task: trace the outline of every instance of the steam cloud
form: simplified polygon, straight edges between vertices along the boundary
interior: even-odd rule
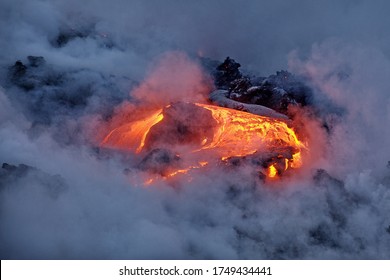
[[[390,119],[390,56],[386,1],[328,1],[320,5],[311,1],[248,1],[244,3],[233,1],[91,1],[81,6],[78,1],[2,0],[0,6],[0,162],[5,163],[0,170],[0,258],[6,259],[316,259],[390,259],[390,171],[389,167]],[[244,165],[228,173],[213,167],[188,181],[180,178],[174,187],[163,181],[150,188],[135,187],[123,171],[133,169],[133,160],[96,151],[96,146],[103,133],[95,128],[106,123],[115,111],[128,110],[143,101],[155,102],[201,100],[213,84],[195,60],[196,54],[221,60],[228,56],[235,58],[251,73],[267,75],[286,67],[313,89],[313,102],[317,111],[314,119],[312,115],[302,117],[312,145],[304,167],[293,176],[269,186],[256,179]],[[328,131],[322,125],[326,122]]]

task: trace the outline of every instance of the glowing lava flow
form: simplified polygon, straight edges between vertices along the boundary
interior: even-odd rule
[[[162,109],[152,112],[150,116],[142,120],[132,122],[128,124],[123,125],[111,131],[104,139],[101,143],[101,146],[106,146],[126,150],[135,151],[136,153],[140,153],[145,145],[145,140],[151,128],[158,123],[163,119]]]
[[[211,111],[213,118],[217,121],[218,125],[217,131],[214,132],[214,137],[211,143],[205,143],[201,150],[221,148],[223,155],[223,159],[235,156],[237,157],[255,153],[265,146],[268,148],[282,146],[289,146],[298,150],[298,151],[292,155],[296,155],[295,162],[296,164],[300,159],[299,151],[302,146],[295,133],[284,121],[267,117],[260,116],[241,111],[211,105],[199,104],[195,104]]]
[[[210,124],[208,130],[212,130],[212,134],[208,136],[201,136],[202,139],[196,140],[197,147],[189,153],[207,154],[202,158],[208,158],[208,151],[213,150],[212,154],[224,160],[234,157],[242,157],[255,154],[268,153],[272,154],[271,158],[266,160],[266,175],[272,179],[289,168],[298,168],[302,165],[301,150],[304,146],[298,139],[293,129],[289,127],[284,120],[256,115],[242,111],[205,104],[196,103],[191,105],[196,107],[206,117],[211,115],[210,120],[205,123]],[[151,139],[151,131],[174,131],[171,133],[180,133],[179,129],[168,130],[162,127],[170,122],[162,122],[165,116],[175,120],[173,105],[151,112],[149,116],[141,120],[125,124],[111,131],[100,144],[104,147],[126,150],[137,153],[157,148]],[[191,164],[165,172],[162,176],[168,178],[180,174],[186,173],[190,170],[203,167],[207,162]],[[177,125],[180,127],[193,125],[190,120],[186,120],[187,123]],[[172,139],[177,139],[180,135],[171,135]]]

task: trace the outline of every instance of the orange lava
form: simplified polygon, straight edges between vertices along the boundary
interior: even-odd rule
[[[141,152],[145,144],[145,140],[151,128],[158,123],[163,119],[162,109],[161,109],[151,112],[150,116],[142,120],[132,122],[121,126],[117,128],[112,130],[104,139],[101,143],[101,146],[107,146],[127,150],[133,151],[137,153]]]
[[[201,150],[210,149],[221,149],[222,159],[244,156],[254,153],[265,147],[268,148],[282,146],[290,146],[298,151],[292,155],[297,157],[291,160],[295,162],[296,167],[300,167],[300,156],[299,151],[302,145],[298,139],[293,129],[289,128],[284,121],[268,117],[260,116],[237,110],[210,105],[200,104],[195,104],[211,111],[213,118],[218,122],[218,128],[214,133],[214,137],[210,143],[205,142]]]
[[[271,158],[264,171],[268,178],[276,178],[281,173],[290,168],[298,168],[302,165],[301,150],[305,147],[299,140],[295,132],[284,120],[256,115],[237,110],[199,103],[191,103],[191,106],[196,106],[205,115],[211,115],[209,132],[210,130],[212,134],[204,135],[196,143],[195,147],[188,152],[192,154],[201,153],[208,154],[210,150],[214,152],[209,155],[218,156],[222,161],[233,157],[242,157],[260,153],[268,153],[272,154]],[[149,147],[147,144],[153,142],[150,135],[153,130],[156,132],[165,131],[158,127],[164,125],[164,117],[168,115],[167,110],[172,110],[169,105],[161,109],[155,110],[150,112],[149,116],[144,119],[125,124],[116,128],[109,132],[101,143],[102,147],[124,150],[135,153],[147,152],[154,147]],[[198,161],[193,164],[164,173],[163,177],[168,178],[185,173],[193,169],[199,169],[208,164],[206,160]],[[147,183],[151,183],[154,179],[149,179]],[[172,135],[173,139],[176,135]],[[208,160],[208,156],[204,157]]]
[[[269,166],[267,171],[268,171],[267,173],[268,177],[273,178],[275,178],[277,174],[277,170],[274,164],[273,164]]]

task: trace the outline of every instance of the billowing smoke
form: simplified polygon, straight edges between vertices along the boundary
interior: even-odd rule
[[[181,101],[186,102],[204,102],[207,98],[208,94],[212,89],[212,84],[208,77],[204,74],[198,64],[193,62],[184,54],[178,52],[174,53],[165,53],[163,56],[153,68],[152,71],[143,83],[136,89],[132,92],[131,96],[145,102],[160,105],[165,105],[173,102],[177,102]]]
[[[386,2],[374,4],[369,1],[329,1],[321,5],[307,1],[246,1],[193,1],[92,1],[81,6],[78,1],[4,1],[0,5],[0,197],[0,258],[5,259],[328,259],[390,259],[390,172],[389,165],[390,81],[389,37],[387,31]],[[241,63],[246,76],[242,80],[254,83],[258,75],[267,76],[286,67],[305,89],[309,89],[305,105],[280,109],[292,119],[298,133],[309,143],[302,168],[277,181],[264,181],[245,163],[232,167],[208,166],[189,177],[183,176],[172,181],[160,180],[148,187],[141,186],[144,171],[137,167],[138,159],[127,154],[98,147],[107,131],[101,131],[125,120],[136,120],[143,114],[141,107],[180,102],[203,102],[214,88],[212,77],[216,68],[228,55]],[[277,75],[267,81],[278,80]]]

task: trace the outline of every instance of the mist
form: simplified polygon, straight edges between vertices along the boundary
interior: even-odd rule
[[[323,3],[308,1],[193,1],[90,1],[82,5],[77,1],[2,0],[0,4],[0,183],[0,258],[5,259],[390,259],[390,253],[390,133],[388,128],[390,121],[390,37],[387,31],[390,22],[386,13],[390,5],[385,1],[327,1]],[[253,175],[251,168],[244,164],[232,169],[213,166],[195,172],[191,178],[179,177],[172,182],[161,180],[148,187],[141,186],[146,173],[135,168],[136,160],[131,156],[99,149],[99,144],[111,125],[142,116],[141,106],[183,101],[201,102],[214,87],[209,70],[200,62],[206,58],[222,62],[228,55],[239,62],[246,74],[266,76],[284,68],[300,78],[312,91],[311,110],[302,110],[296,120],[302,124],[309,144],[302,167],[290,176],[270,184]]]

